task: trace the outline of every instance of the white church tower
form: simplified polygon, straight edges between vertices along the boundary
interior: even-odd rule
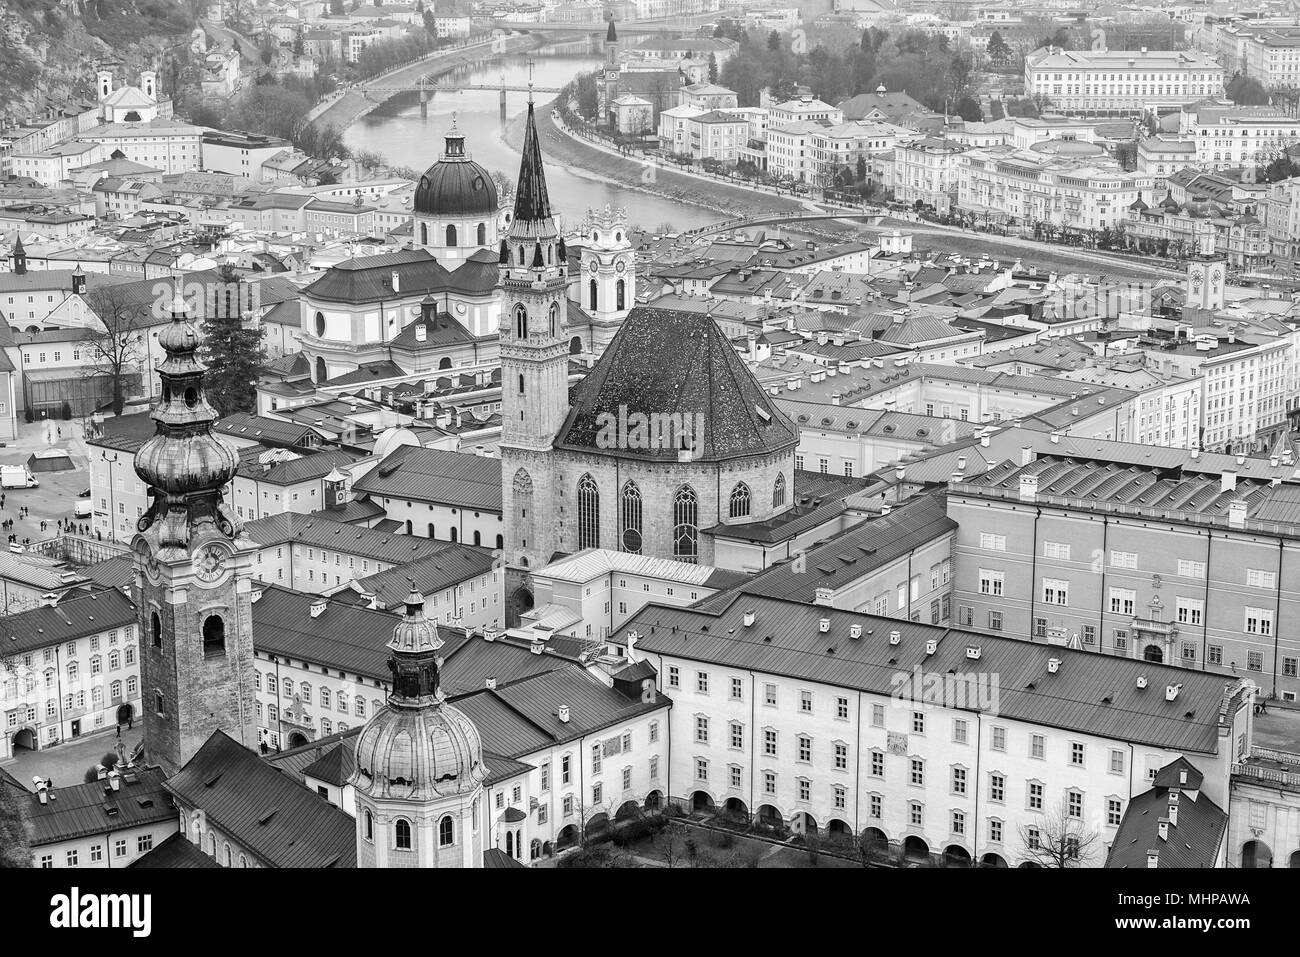
[[[1187,270],[1186,308],[1213,311],[1221,310],[1225,304],[1226,257],[1217,251],[1216,232],[1213,223],[1207,220],[1198,220],[1195,226],[1195,236],[1197,243],[1197,255],[1189,260]]]
[[[578,285],[580,306],[598,323],[617,323],[624,319],[634,304],[636,293],[634,259],[629,234],[626,210],[606,206],[603,211],[597,211],[590,216],[590,224],[581,253],[581,280]]]

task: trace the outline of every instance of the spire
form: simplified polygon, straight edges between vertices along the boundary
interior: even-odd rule
[[[13,272],[17,275],[23,275],[27,272],[26,263],[26,256],[20,235],[17,235],[12,254],[12,266]]]
[[[611,18],[608,23],[608,27],[606,37],[605,39],[607,43],[617,42],[618,40],[615,26],[615,22],[613,18]]]
[[[517,185],[513,221],[523,223],[544,221],[552,217],[540,147],[540,142],[536,127],[534,107],[530,94],[526,130]]]
[[[412,588],[405,601],[405,611],[402,621],[395,627],[393,637],[387,646],[391,653],[389,668],[394,678],[392,699],[404,704],[412,705],[430,697],[441,699],[439,691],[439,669],[442,663],[438,653],[443,646],[437,624],[425,617],[424,610],[424,598],[413,581],[409,579]]]
[[[465,135],[459,131],[457,123],[457,115],[453,111],[452,124],[445,137],[445,150],[442,159],[446,161],[456,161],[467,160],[468,156],[465,150]]]

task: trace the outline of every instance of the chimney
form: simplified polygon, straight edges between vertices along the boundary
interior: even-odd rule
[[[400,293],[400,276],[398,270],[393,270],[391,273],[391,289],[393,293]]]
[[[856,640],[861,637],[862,629],[862,625],[859,623],[850,624],[850,630],[849,635],[850,639]]]
[[[834,393],[831,397],[831,404],[834,406],[841,406],[842,397],[840,393]]]
[[[830,618],[821,618],[819,621],[819,633],[828,633],[830,626]]]
[[[891,646],[895,646],[899,644],[901,640],[901,632],[894,630],[889,633],[889,643]]]
[[[1221,493],[1235,491],[1237,480],[1237,474],[1235,470],[1225,470],[1221,475]]]
[[[311,618],[315,619],[325,612],[327,605],[327,599],[323,596],[313,599],[311,604],[310,611]]]
[[[1061,659],[1053,657],[1048,660],[1048,670],[1049,674],[1056,674],[1060,669],[1062,663]]]
[[[1059,444],[1060,438],[1060,432],[1054,429],[1050,434],[1050,440],[1052,444]]]
[[[1170,820],[1165,817],[1161,817],[1158,821],[1158,829],[1159,839],[1162,841],[1168,841],[1168,835]]]
[[[1038,475],[1020,475],[1019,496],[1020,500],[1024,502],[1035,502],[1038,488]]]
[[[566,704],[558,706],[557,715],[561,723],[569,723],[570,719],[570,707]]]
[[[960,455],[957,460],[957,469],[964,473],[967,466],[967,457],[964,455]]]
[[[1169,793],[1168,816],[1169,822],[1171,826],[1176,827],[1178,822],[1179,798],[1178,791],[1172,790]]]
[[[1166,685],[1166,700],[1170,702],[1176,700],[1183,684],[1180,683]]]
[[[1020,465],[1023,467],[1028,465],[1035,461],[1035,454],[1033,448],[1030,446],[1023,446],[1021,450]]]
[[[1230,527],[1235,528],[1243,528],[1245,524],[1247,516],[1247,502],[1243,499],[1234,499],[1229,503],[1228,522]]]
[[[989,447],[990,443],[990,436],[987,430],[980,436],[980,445],[985,448]]]
[[[756,620],[756,612],[752,609],[744,611],[743,618],[743,627],[748,628],[753,626]]]
[[[489,690],[495,690],[497,686],[497,680],[496,676],[488,676],[486,679],[486,688]]]
[[[937,650],[937,639],[930,638],[926,641],[925,652],[927,657],[928,656],[935,654]]]
[[[427,326],[422,322],[417,322],[415,328],[415,338],[417,342],[423,342],[427,341]]]
[[[1149,849],[1147,852],[1147,868],[1158,868],[1159,851],[1155,849]]]

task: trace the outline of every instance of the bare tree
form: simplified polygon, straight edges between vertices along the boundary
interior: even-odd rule
[[[683,858],[684,848],[680,842],[677,830],[670,824],[658,830],[652,842],[658,854],[663,858],[666,867],[671,868],[679,866]]]
[[[1062,869],[1087,866],[1100,835],[1097,831],[1089,829],[1081,817],[1072,816],[1067,801],[1063,801],[1055,809],[1044,812],[1036,822],[1022,824],[1018,827],[1024,861],[1048,868]]]
[[[148,306],[130,294],[124,285],[99,286],[87,295],[87,302],[100,323],[99,327],[87,327],[81,343],[87,354],[83,373],[91,377],[107,377],[110,383],[112,411],[115,416],[121,415],[130,390],[139,378],[139,367],[146,350],[150,311]]]

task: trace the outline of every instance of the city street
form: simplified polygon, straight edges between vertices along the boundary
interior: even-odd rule
[[[73,505],[80,492],[88,488],[90,482],[86,447],[81,437],[82,421],[45,420],[32,423],[19,423],[19,436],[0,450],[0,465],[25,465],[33,453],[56,447],[67,452],[76,469],[69,471],[35,473],[40,486],[35,488],[3,489],[4,503],[0,510],[0,520],[12,519],[15,523],[12,532],[20,543],[26,537],[34,542],[51,538],[58,534],[57,519],[73,520]],[[19,506],[26,506],[31,513],[25,518],[19,516]],[[43,519],[49,524],[43,532],[39,525]],[[0,546],[7,541],[7,533],[0,537]],[[89,518],[84,521],[89,529]]]

